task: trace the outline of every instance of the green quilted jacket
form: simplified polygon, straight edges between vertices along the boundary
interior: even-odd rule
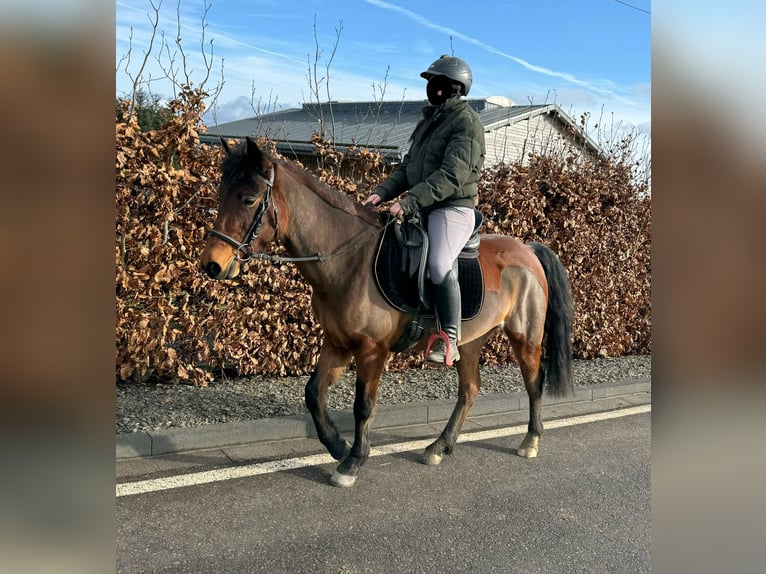
[[[410,193],[399,201],[406,215],[419,211],[425,215],[434,208],[448,206],[458,206],[475,207],[478,193],[477,183],[480,177],[485,155],[484,130],[478,115],[465,101],[458,98],[450,98],[440,107],[426,106],[423,110],[423,116],[413,132],[409,151],[388,177],[374,191],[385,201],[392,200],[408,189]]]

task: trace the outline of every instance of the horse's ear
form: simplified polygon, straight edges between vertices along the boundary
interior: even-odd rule
[[[223,148],[227,155],[232,155],[233,151],[226,138],[225,138],[221,136],[220,139]]]
[[[246,152],[248,163],[257,168],[260,172],[265,173],[269,163],[266,157],[258,146],[257,141],[253,138],[247,135],[246,140]]]
[[[248,158],[250,161],[256,164],[260,163],[262,153],[255,139],[247,135],[246,140],[246,150]]]

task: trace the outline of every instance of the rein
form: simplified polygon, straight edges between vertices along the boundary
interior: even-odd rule
[[[266,184],[266,190],[263,199],[257,209],[252,222],[245,237],[241,243],[221,231],[210,229],[206,233],[222,240],[234,247],[236,251],[235,257],[232,263],[237,261],[246,262],[252,259],[265,260],[273,263],[292,262],[322,262],[342,254],[358,247],[357,236],[348,240],[349,246],[338,250],[328,255],[323,255],[318,252],[313,255],[297,257],[283,257],[261,252],[252,252],[252,243],[256,239],[263,222],[264,217],[271,206],[274,216],[275,231],[278,229],[278,213],[275,205],[272,206],[272,193],[275,177],[276,166],[274,166],[269,178],[260,172],[255,175]],[[381,230],[375,229],[372,235],[376,235],[396,220],[391,218]]]

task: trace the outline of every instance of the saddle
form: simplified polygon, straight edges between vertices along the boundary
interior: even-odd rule
[[[430,291],[427,263],[429,243],[427,234],[417,215],[401,223],[397,222],[386,227],[379,241],[373,265],[373,274],[377,286],[386,301],[397,310],[413,315],[401,339],[391,350],[395,352],[407,350],[415,345],[422,336],[428,323],[435,318]],[[479,230],[484,217],[475,209],[475,223],[473,233],[459,255],[456,263],[461,294],[461,316],[463,320],[473,319],[482,309],[484,293],[483,275],[478,259],[480,239]]]

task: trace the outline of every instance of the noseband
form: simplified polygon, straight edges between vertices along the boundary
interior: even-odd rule
[[[246,262],[256,255],[252,250],[252,243],[257,236],[262,225],[264,216],[271,206],[272,191],[275,177],[275,166],[273,166],[269,179],[263,173],[259,172],[255,175],[266,184],[266,189],[262,200],[257,209],[246,235],[241,243],[224,233],[214,229],[207,230],[206,236],[211,235],[224,241],[234,247],[236,252],[234,261]],[[274,218],[275,232],[278,225],[276,206],[274,206]]]

